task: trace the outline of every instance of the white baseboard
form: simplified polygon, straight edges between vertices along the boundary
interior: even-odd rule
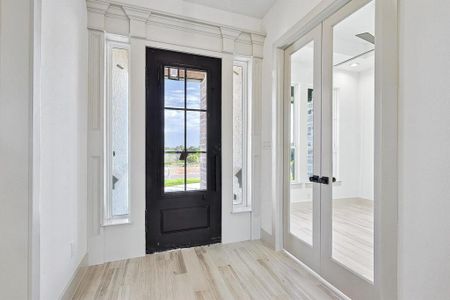
[[[86,253],[74,273],[70,281],[64,290],[60,299],[63,300],[72,300],[78,287],[87,271],[87,253]]]
[[[275,249],[275,244],[274,239],[272,234],[270,234],[264,230],[262,228],[260,231],[260,239],[263,243],[263,244],[272,249]]]

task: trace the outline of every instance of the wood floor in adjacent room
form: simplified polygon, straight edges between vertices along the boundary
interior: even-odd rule
[[[333,258],[351,270],[373,282],[374,266],[374,210],[373,201],[359,198],[333,199],[333,247],[332,251]],[[294,204],[291,213],[291,233],[310,244],[312,243],[312,207],[311,202],[300,202]]]
[[[339,297],[284,252],[276,252],[263,245],[260,241],[248,241],[224,245],[220,244],[177,250],[154,254],[143,257],[108,263],[101,265],[88,267],[75,293],[74,299],[207,299],[339,299]]]

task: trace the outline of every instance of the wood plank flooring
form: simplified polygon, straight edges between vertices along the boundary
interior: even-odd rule
[[[370,280],[373,281],[374,250],[373,201],[359,198],[350,198],[346,199],[337,199],[333,200],[333,258],[350,269]],[[311,244],[312,242],[312,209],[311,202],[301,202],[293,204],[291,212],[291,232],[303,240]]]
[[[340,299],[337,295],[325,286],[308,271],[283,252],[276,252],[263,245],[260,241],[249,241],[231,244],[219,244],[171,251],[89,267],[75,293],[74,299],[204,299],[321,299]]]

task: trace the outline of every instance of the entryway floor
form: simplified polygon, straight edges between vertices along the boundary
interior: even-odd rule
[[[126,260],[88,267],[73,299],[205,299],[334,299],[340,299],[337,295],[317,279],[306,269],[282,251],[277,252],[265,246],[259,241],[248,241],[230,244],[221,244],[169,251]]]

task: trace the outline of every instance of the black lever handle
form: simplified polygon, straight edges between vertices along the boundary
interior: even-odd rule
[[[323,184],[327,184],[328,186],[330,179],[331,178],[324,176],[323,176],[319,179],[319,183]],[[332,181],[333,183],[336,182],[336,178],[334,177],[332,177]]]
[[[309,177],[309,181],[312,182],[314,182],[319,183],[320,179],[320,177],[316,175],[312,175],[314,176]]]

